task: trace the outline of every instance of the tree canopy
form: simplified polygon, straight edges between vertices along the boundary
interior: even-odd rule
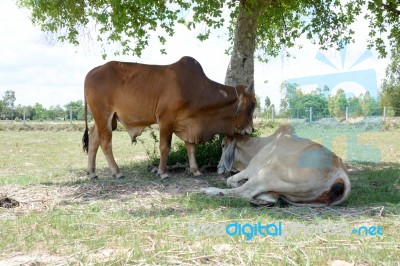
[[[149,45],[150,36],[154,32],[158,37],[158,41],[163,45],[175,32],[175,25],[180,24],[185,25],[189,30],[200,26],[203,30],[198,35],[199,40],[204,40],[208,38],[213,29],[224,28],[229,32],[228,39],[233,44],[239,9],[244,10],[251,16],[255,24],[255,45],[256,57],[261,60],[265,60],[269,57],[278,55],[282,47],[297,48],[297,41],[302,35],[324,49],[334,46],[340,48],[353,40],[355,30],[353,26],[358,18],[366,20],[369,27],[369,34],[368,45],[377,49],[382,56],[386,56],[387,51],[386,47],[393,47],[400,38],[399,18],[400,14],[399,4],[397,0],[375,0],[371,1],[353,0],[344,1],[336,0],[311,1],[305,0],[234,0],[230,1],[216,0],[95,0],[17,0],[19,6],[30,9],[32,22],[40,27],[43,31],[53,33],[61,41],[66,41],[77,45],[88,36],[107,44],[118,43],[116,53],[141,55],[144,48]],[[166,52],[163,48],[161,52]]]

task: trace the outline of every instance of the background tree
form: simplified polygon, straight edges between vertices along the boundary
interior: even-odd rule
[[[79,101],[72,101],[67,104],[64,106],[67,114],[67,117],[70,118],[70,110],[72,110],[72,119],[75,120],[82,120],[83,118],[83,101],[81,100],[77,100]]]
[[[16,98],[15,95],[15,91],[11,90],[7,90],[4,95],[3,98],[3,102],[5,106],[5,108],[6,118],[12,120],[14,119],[14,110]]]
[[[2,100],[0,100],[0,119],[3,120],[6,118],[6,110],[7,110],[5,102]]]
[[[19,105],[15,107],[15,113],[14,111],[15,118],[21,119],[21,121],[24,117],[24,112],[25,114],[25,119],[28,120],[32,120],[34,119],[33,115],[34,115],[33,107],[31,106],[22,106],[20,103]]]
[[[14,119],[23,119],[24,109],[25,107],[20,104],[19,105],[15,107],[14,112]]]
[[[360,98],[353,96],[348,99],[349,112],[350,116],[358,117],[363,115],[363,111],[362,104],[360,100]],[[368,113],[369,111],[369,105],[368,107]]]
[[[285,93],[282,102],[287,103],[286,109],[281,109],[282,112],[286,112],[292,118],[304,118],[309,116],[309,112],[310,108],[313,108],[313,116],[316,118],[320,118],[325,117],[328,113],[328,109],[327,100],[324,95],[322,90],[318,88],[310,93],[304,93],[298,85],[289,83],[284,83],[280,90]]]
[[[380,98],[381,107],[383,108],[384,106],[393,108],[393,115],[400,116],[400,56],[399,49],[393,49],[391,56],[391,61],[386,69],[386,76],[381,87],[381,91]]]
[[[269,97],[267,95],[264,102],[265,104],[265,109],[268,109],[270,107],[271,103],[271,101]]]
[[[311,107],[313,111],[313,116],[315,119],[320,118],[326,117],[329,112],[328,111],[327,104],[327,100],[321,92],[316,90],[310,93],[306,94],[301,93],[298,101],[295,106],[296,111],[302,111],[304,110],[305,113],[309,114],[309,111]],[[305,111],[306,109],[308,111],[306,112]]]
[[[67,115],[68,108],[67,111],[63,109],[60,105],[55,105],[57,106],[51,106],[47,111],[47,115],[49,119],[54,120],[65,120],[66,117],[70,117],[69,116],[69,114]],[[81,107],[80,108],[81,110]]]
[[[265,100],[264,101],[264,106],[265,104],[264,109],[262,114],[265,118],[269,118],[272,117],[272,108],[275,108],[273,104],[271,104],[271,100],[270,100],[269,96],[266,96]]]
[[[362,114],[366,116],[371,114],[371,97],[369,92],[367,91],[366,93],[360,96],[360,103],[362,111]]]
[[[47,111],[43,106],[42,104],[38,103],[37,103],[33,106],[32,111],[32,120],[44,120],[48,119],[48,116]]]
[[[262,112],[261,107],[261,100],[259,95],[256,95],[256,107],[254,113],[254,117],[258,117],[261,113]]]
[[[282,96],[280,100],[280,107],[279,112],[280,116],[287,117],[291,116],[290,115],[290,110],[289,99],[293,93],[293,89],[291,87],[287,87],[285,82],[282,82],[280,86],[280,92]]]
[[[151,0],[127,0],[91,1],[17,0],[18,5],[30,9],[32,22],[40,26],[43,31],[53,33],[59,41],[66,41],[78,45],[83,36],[94,35],[101,44],[119,44],[116,53],[141,55],[144,48],[148,45],[152,33],[156,34],[160,43],[164,45],[168,37],[174,36],[176,24],[184,24],[189,30],[199,26],[204,29],[197,35],[200,40],[206,40],[213,29],[226,27],[229,33],[228,38],[232,46],[226,50],[231,56],[225,80],[226,84],[232,85],[237,83],[248,84],[254,79],[254,58],[265,61],[272,56],[277,56],[284,45],[290,54],[291,48],[298,48],[298,39],[303,36],[324,49],[334,46],[340,48],[353,40],[354,31],[352,25],[360,15],[369,22],[369,47],[375,46],[381,55],[386,56],[385,44],[392,46],[400,39],[399,19],[400,15],[398,0],[372,1],[349,0],[345,2],[334,0],[311,1],[305,0],[296,1],[292,0],[234,0],[230,1],[220,0],[171,0],[167,1]],[[387,40],[382,37],[382,32],[386,32]],[[227,12],[229,17],[229,22],[225,21]],[[167,52],[162,48],[161,53]]]
[[[329,112],[331,116],[336,117],[340,119],[344,119],[345,117],[346,107],[348,106],[348,102],[343,89],[339,89],[336,93],[335,95],[329,97],[328,102],[328,106]]]

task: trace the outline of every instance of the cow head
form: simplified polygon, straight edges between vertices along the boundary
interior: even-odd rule
[[[253,81],[250,86],[244,88],[241,86],[236,87],[238,94],[238,106],[236,111],[235,122],[235,133],[242,135],[251,134],[253,131],[253,113],[255,109],[256,105],[256,101],[254,88]]]
[[[242,142],[248,137],[241,137],[237,136],[231,137],[225,136],[221,144],[222,148],[222,154],[218,166],[218,174],[222,174],[230,171],[235,172],[239,172],[243,170],[247,167],[247,162],[244,154],[243,153],[243,145],[246,146],[246,142]]]
[[[226,172],[231,171],[233,165],[234,159],[235,144],[236,144],[235,138],[224,137],[221,144],[222,149],[222,153],[217,169],[218,167],[218,174],[222,174]]]

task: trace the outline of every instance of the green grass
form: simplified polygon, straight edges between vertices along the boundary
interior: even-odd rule
[[[96,264],[100,265],[153,264],[225,264],[278,265],[330,265],[335,259],[365,265],[392,265],[400,263],[399,231],[400,221],[400,160],[400,130],[357,132],[357,138],[359,145],[372,145],[380,152],[381,160],[378,164],[355,162],[349,163],[349,167],[358,170],[351,174],[352,192],[349,198],[342,206],[323,208],[293,207],[254,208],[245,200],[226,197],[210,197],[195,193],[200,187],[213,186],[225,187],[224,178],[209,173],[199,180],[184,173],[174,174],[170,180],[162,182],[147,170],[149,162],[146,151],[152,144],[148,131],[142,137],[144,144],[131,145],[128,135],[123,132],[115,132],[113,138],[114,154],[126,178],[122,180],[113,179],[100,149],[97,162],[99,179],[94,181],[86,178],[86,155],[82,152],[81,143],[82,132],[72,131],[0,131],[1,148],[0,157],[0,196],[5,195],[20,201],[21,206],[14,209],[0,209],[0,264],[22,255],[31,256],[30,263],[42,264]],[[209,236],[202,234],[195,236],[187,234],[189,221],[198,224],[227,224],[236,221],[243,223],[276,223],[280,221],[284,224],[298,223],[326,226],[343,223],[352,228],[363,226],[382,226],[384,236],[338,236],[297,234],[286,238],[257,236],[247,242],[243,236]],[[345,134],[332,136],[332,149],[346,160],[348,143]],[[323,136],[314,133],[315,140],[323,143]],[[262,135],[271,134],[274,130],[266,128]],[[320,131],[329,135],[334,129]]]

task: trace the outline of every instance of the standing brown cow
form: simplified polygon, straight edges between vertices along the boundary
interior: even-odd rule
[[[83,138],[83,146],[88,155],[88,173],[91,178],[95,178],[95,162],[98,146],[102,148],[113,175],[119,178],[123,176],[120,171],[114,159],[112,151],[112,131],[116,129],[118,120],[124,125],[133,143],[146,127],[158,123],[160,130],[160,162],[158,172],[162,179],[168,177],[166,170],[167,157],[170,150],[172,135],[174,133],[185,142],[191,171],[195,176],[200,175],[194,154],[195,150],[195,144],[210,140],[216,134],[225,134],[232,137],[235,133],[242,134],[250,134],[253,130],[252,116],[256,103],[253,85],[246,87],[241,85],[234,87],[222,85],[207,78],[200,64],[194,59],[190,57],[184,57],[170,65],[150,65],[112,61],[93,69],[87,74],[84,85],[85,101],[85,118],[86,128]],[[95,123],[89,134],[87,119],[87,104],[91,109]]]

